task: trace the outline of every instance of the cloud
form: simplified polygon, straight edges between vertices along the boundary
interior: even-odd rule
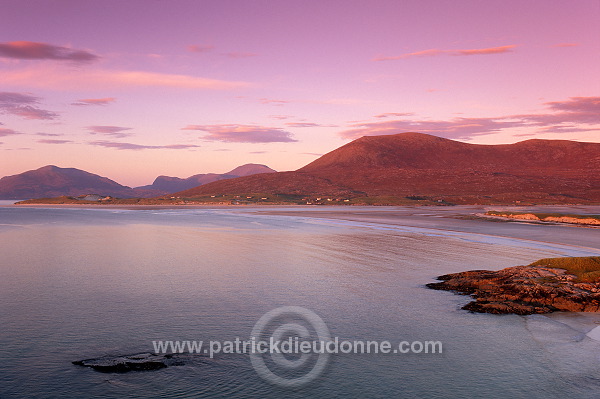
[[[409,58],[414,57],[424,57],[435,56],[446,53],[444,51],[436,49],[425,50],[416,52],[403,54],[398,56],[379,56],[373,59],[373,61],[384,61],[397,60]]]
[[[30,106],[22,106],[14,108],[9,111],[10,113],[27,119],[48,120],[52,120],[57,118],[59,114],[49,111]]]
[[[6,128],[1,128],[0,126],[0,137],[3,137],[12,135],[16,135],[23,134],[12,129]]]
[[[39,102],[39,98],[31,95],[27,94],[12,92],[0,92],[0,106],[24,105],[27,104],[35,104]]]
[[[505,46],[477,49],[451,50],[432,49],[409,53],[396,56],[379,56],[373,59],[373,61],[388,61],[419,57],[428,57],[444,55],[461,56],[483,55],[496,54],[511,52],[513,48],[518,47],[515,45],[505,45]]]
[[[58,144],[73,143],[73,141],[69,140],[50,139],[41,139],[36,141],[39,143],[48,144]]]
[[[283,120],[292,118],[294,116],[288,115],[270,115],[269,118],[280,120]]]
[[[39,104],[39,98],[28,94],[12,92],[0,92],[0,112],[16,115],[27,119],[48,120],[52,120],[58,117],[56,113],[38,108],[35,104]]]
[[[316,123],[302,122],[291,122],[289,123],[285,123],[285,125],[290,127],[297,128],[313,127],[317,127],[324,126]]]
[[[97,60],[101,57],[87,51],[71,49],[67,47],[57,46],[45,43],[22,41],[0,43],[0,57],[20,59],[42,59],[81,62],[89,62]]]
[[[116,101],[116,98],[112,97],[108,97],[104,98],[99,98],[81,99],[77,100],[77,102],[70,104],[73,105],[79,106],[100,105],[107,105],[112,102]]]
[[[383,113],[374,116],[375,118],[379,118],[398,117],[411,116],[415,114],[411,113]]]
[[[62,134],[50,133],[46,133],[40,132],[35,134],[39,136],[50,137],[57,137],[62,136]]]
[[[202,53],[209,52],[215,49],[213,48],[216,48],[212,45],[190,45],[186,47],[189,52]]]
[[[580,45],[579,43],[559,43],[557,44],[556,44],[552,47],[576,47]]]
[[[119,150],[133,150],[156,149],[173,149],[177,150],[182,149],[187,149],[198,148],[201,146],[195,145],[185,145],[181,144],[165,145],[144,145],[129,143],[117,142],[100,140],[100,141],[87,142],[91,145],[98,146],[107,148],[111,148]]]
[[[507,46],[493,47],[494,48],[475,49],[461,50],[451,51],[447,52],[452,55],[459,56],[485,55],[492,54],[500,54],[504,53],[511,52],[513,48],[518,47],[515,45],[505,45]]]
[[[547,131],[566,132],[566,129],[573,129],[573,124],[594,125],[600,124],[600,97],[573,97],[564,101],[547,102],[543,104],[552,112],[541,114],[529,114],[512,116],[513,118],[520,119],[534,125],[542,127]]]
[[[259,101],[262,104],[267,104],[277,106],[281,106],[289,103],[292,101],[285,100],[281,100],[265,98],[260,98]]]
[[[117,138],[122,138],[127,137],[132,135],[129,133],[124,133],[125,131],[133,129],[132,128],[115,126],[88,126],[86,129],[92,134],[99,134],[111,136]]]
[[[182,130],[197,130],[209,133],[201,138],[212,141],[248,143],[294,142],[298,141],[292,137],[291,133],[278,128],[264,127],[252,125],[236,125],[225,124],[221,125],[192,125],[182,128]]]
[[[512,129],[535,128],[540,133],[562,133],[595,131],[600,129],[594,126],[600,125],[600,97],[573,97],[568,100],[544,103],[549,112],[536,114],[509,115],[489,118],[466,118],[462,117],[436,121],[413,119],[408,119],[377,122],[363,122],[352,125],[352,129],[346,130],[339,133],[344,139],[355,139],[362,136],[394,134],[409,131],[433,134],[442,137],[458,139],[466,139],[478,136],[496,133],[503,130]]]
[[[90,69],[78,70],[55,67],[54,68],[45,66],[44,68],[36,67],[3,72],[2,81],[3,85],[17,85],[23,87],[34,87],[48,89],[66,90],[99,89],[104,90],[108,88],[119,89],[126,87],[164,87],[190,89],[221,90],[229,90],[248,87],[252,85],[246,82],[211,79],[187,75],[171,74],[137,71]]]
[[[344,139],[355,139],[363,136],[395,134],[408,131],[432,134],[441,137],[461,139],[498,132],[503,129],[520,126],[520,123],[512,122],[505,122],[489,118],[455,118],[448,121],[410,120],[399,120],[380,122],[366,123],[354,125],[354,129],[346,130],[339,133]]]

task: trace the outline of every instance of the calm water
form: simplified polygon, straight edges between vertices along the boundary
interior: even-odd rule
[[[581,247],[521,240],[470,233],[455,226],[451,232],[429,228],[323,219],[301,216],[271,215],[236,209],[164,209],[160,210],[0,208],[0,398],[53,398],[76,397],[99,398],[278,398],[417,397],[440,398],[469,397],[502,398],[593,398],[600,392],[600,343],[584,336],[600,318],[600,314],[522,317],[472,314],[459,309],[469,298],[423,288],[440,274],[478,268],[499,269],[551,256],[600,254],[598,245]],[[292,391],[264,382],[253,370],[248,355],[221,355],[214,359],[195,355],[183,365],[156,371],[107,374],[72,365],[70,361],[104,355],[153,351],[152,340],[232,340],[236,337],[248,337],[255,323],[266,312],[283,305],[306,307],[323,318],[333,336],[349,339],[401,341],[442,340],[444,354],[334,355],[324,375],[306,386]],[[600,242],[599,230],[571,228],[556,231],[584,233]],[[489,222],[461,221],[466,227]]]

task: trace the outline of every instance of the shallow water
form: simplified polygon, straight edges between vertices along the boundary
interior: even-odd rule
[[[575,246],[558,239],[540,241],[511,237],[510,228],[517,232],[519,225],[504,226],[501,236],[483,234],[485,222],[453,221],[452,231],[436,229],[435,224],[383,223],[310,217],[299,215],[271,215],[251,209],[123,209],[15,208],[0,208],[0,359],[0,398],[34,398],[86,397],[93,398],[168,398],[172,397],[249,398],[434,397],[536,398],[597,397],[600,342],[584,336],[600,318],[600,314],[519,317],[472,314],[459,309],[469,298],[423,287],[441,274],[471,269],[498,269],[552,256],[600,254],[599,245]],[[435,340],[443,342],[443,354],[334,354],[324,374],[304,387],[288,390],[262,380],[253,369],[248,355],[193,356],[184,365],[151,372],[107,374],[72,365],[70,361],[104,355],[153,351],[152,340],[227,340],[248,336],[261,315],[279,306],[301,306],[319,314],[333,335],[345,339],[402,341]],[[597,230],[577,234],[586,234],[587,244],[600,243]],[[437,216],[440,211],[434,209],[421,214]]]

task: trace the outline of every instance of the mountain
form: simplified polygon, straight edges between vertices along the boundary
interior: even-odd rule
[[[0,179],[0,199],[22,199],[61,196],[65,195],[74,196],[93,193],[121,197],[134,197],[138,195],[136,191],[129,187],[121,185],[110,179],[81,170],[73,168],[61,168],[53,165],[49,165],[38,169],[11,176],[7,176]]]
[[[222,179],[229,179],[259,173],[274,173],[275,171],[265,165],[253,164],[247,164],[238,167],[225,174],[198,174],[185,179],[175,177],[159,176],[152,185],[134,188],[122,185],[110,179],[81,170],[73,168],[62,168],[51,165],[12,176],[7,176],[0,179],[0,199],[18,199],[41,198],[64,196],[77,196],[85,194],[97,194],[122,198],[143,197],[153,197],[167,194]]]
[[[161,192],[161,194],[166,194],[189,189],[195,187],[220,180],[246,176],[263,173],[275,173],[276,171],[264,165],[258,164],[246,164],[237,167],[229,172],[222,174],[211,173],[194,175],[184,179],[182,178],[166,176],[158,176],[151,185],[137,187],[136,190],[153,190]]]
[[[419,133],[402,133],[394,135],[364,136],[321,157],[296,171],[244,177],[211,183],[178,193],[181,197],[227,194],[261,193],[326,196],[367,197],[382,196],[415,197],[423,196],[456,203],[507,202],[530,200],[564,203],[579,203],[600,202],[600,143],[534,139],[506,145],[490,145],[470,144]]]

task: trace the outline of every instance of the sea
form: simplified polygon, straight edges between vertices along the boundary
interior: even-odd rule
[[[206,207],[186,208],[40,207],[0,206],[0,398],[490,398],[596,398],[600,396],[600,342],[589,333],[600,324],[600,313],[570,313],[528,316],[477,314],[460,309],[471,300],[468,296],[428,289],[425,285],[443,274],[476,269],[494,270],[529,263],[545,257],[600,255],[600,229],[520,223],[500,223],[468,217],[483,210],[476,207]],[[257,370],[255,353],[181,353],[174,364],[160,370],[107,373],[72,364],[76,360],[154,352],[156,341],[200,341],[214,345],[250,339],[266,319],[276,324],[275,316],[285,314],[286,338],[292,329],[321,337],[324,328],[330,340],[388,342],[391,348],[416,348],[406,353],[400,351],[361,353],[334,351],[330,353],[311,353],[303,363],[298,355],[259,354],[269,371]],[[418,351],[424,342],[439,342],[441,351]],[[578,209],[595,213],[597,209]]]

